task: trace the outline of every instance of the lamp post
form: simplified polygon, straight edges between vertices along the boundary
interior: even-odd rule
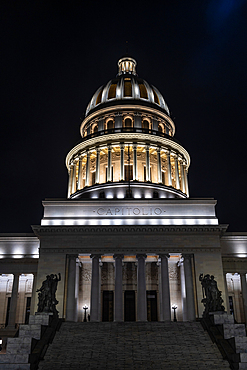
[[[88,308],[88,306],[86,305],[83,306],[84,312],[84,320],[82,321],[87,322],[86,315],[86,311]]]
[[[174,320],[172,321],[177,322],[176,314],[176,310],[178,306],[175,304],[174,305],[173,303],[172,308],[174,311]]]

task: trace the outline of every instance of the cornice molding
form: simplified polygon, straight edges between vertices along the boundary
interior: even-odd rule
[[[31,226],[36,236],[41,237],[49,235],[65,235],[65,234],[73,236],[73,235],[77,236],[80,234],[84,235],[87,234],[91,235],[96,233],[98,234],[102,233],[106,234],[127,233],[137,233],[141,234],[146,233],[175,233],[177,234],[182,233],[191,234],[195,233],[206,234],[221,234],[225,232],[227,228],[227,225],[218,225],[184,226],[138,226],[128,226],[122,225],[124,226]]]
[[[107,134],[89,139],[80,143],[70,150],[66,157],[66,166],[69,171],[69,165],[70,161],[77,153],[86,149],[90,149],[90,147],[95,147],[96,143],[98,145],[103,143],[107,143],[108,141],[119,142],[125,140],[123,139],[130,140],[138,140],[146,142],[153,143],[157,146],[159,144],[169,148],[178,152],[185,158],[186,162],[186,171],[190,165],[190,157],[188,152],[184,149],[182,145],[179,144],[171,139],[166,138],[149,134],[137,133],[129,132],[131,133],[125,132],[127,133],[119,133]]]

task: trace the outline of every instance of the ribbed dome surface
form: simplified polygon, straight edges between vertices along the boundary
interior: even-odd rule
[[[168,115],[170,115],[168,107],[163,97],[157,88],[149,84],[144,80],[138,77],[135,72],[136,61],[132,58],[127,57],[120,59],[118,63],[119,67],[119,72],[118,76],[114,79],[110,80],[107,84],[102,86],[96,91],[88,105],[86,112],[86,117],[91,110],[103,103],[111,101],[121,100],[125,100],[132,99],[152,103],[164,109]]]

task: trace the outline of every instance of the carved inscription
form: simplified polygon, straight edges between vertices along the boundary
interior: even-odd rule
[[[93,211],[97,213],[97,214],[101,216],[105,215],[116,216],[153,216],[160,216],[166,211],[161,209],[163,208],[157,207],[100,207],[96,210]]]

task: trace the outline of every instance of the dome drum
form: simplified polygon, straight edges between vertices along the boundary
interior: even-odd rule
[[[97,112],[97,114],[91,115],[84,120],[81,125],[80,131],[82,138],[102,131],[111,129],[118,130],[122,128],[137,129],[141,129],[140,133],[141,132],[145,132],[141,130],[147,130],[153,131],[154,134],[161,133],[173,137],[175,133],[175,126],[173,122],[170,117],[163,113],[158,112],[149,108],[150,109],[144,109],[140,107],[134,107],[130,105],[126,106],[120,106],[102,111]]]
[[[79,148],[68,160],[69,179],[68,196],[72,199],[76,196],[84,194],[83,196],[96,197],[93,193],[94,188],[86,191],[86,188],[94,187],[97,184],[106,184],[116,187],[116,184],[122,182],[129,182],[130,187],[136,186],[143,189],[155,184],[159,185],[158,197],[188,197],[187,173],[188,163],[181,152],[176,151],[167,146],[162,146],[149,142],[134,142],[126,139],[122,142],[110,141],[105,138],[104,142],[97,146],[85,146],[83,150]],[[118,197],[120,187],[117,185],[117,192],[112,190],[113,197]],[[120,194],[124,193],[121,189]],[[167,191],[168,187],[171,190]]]

